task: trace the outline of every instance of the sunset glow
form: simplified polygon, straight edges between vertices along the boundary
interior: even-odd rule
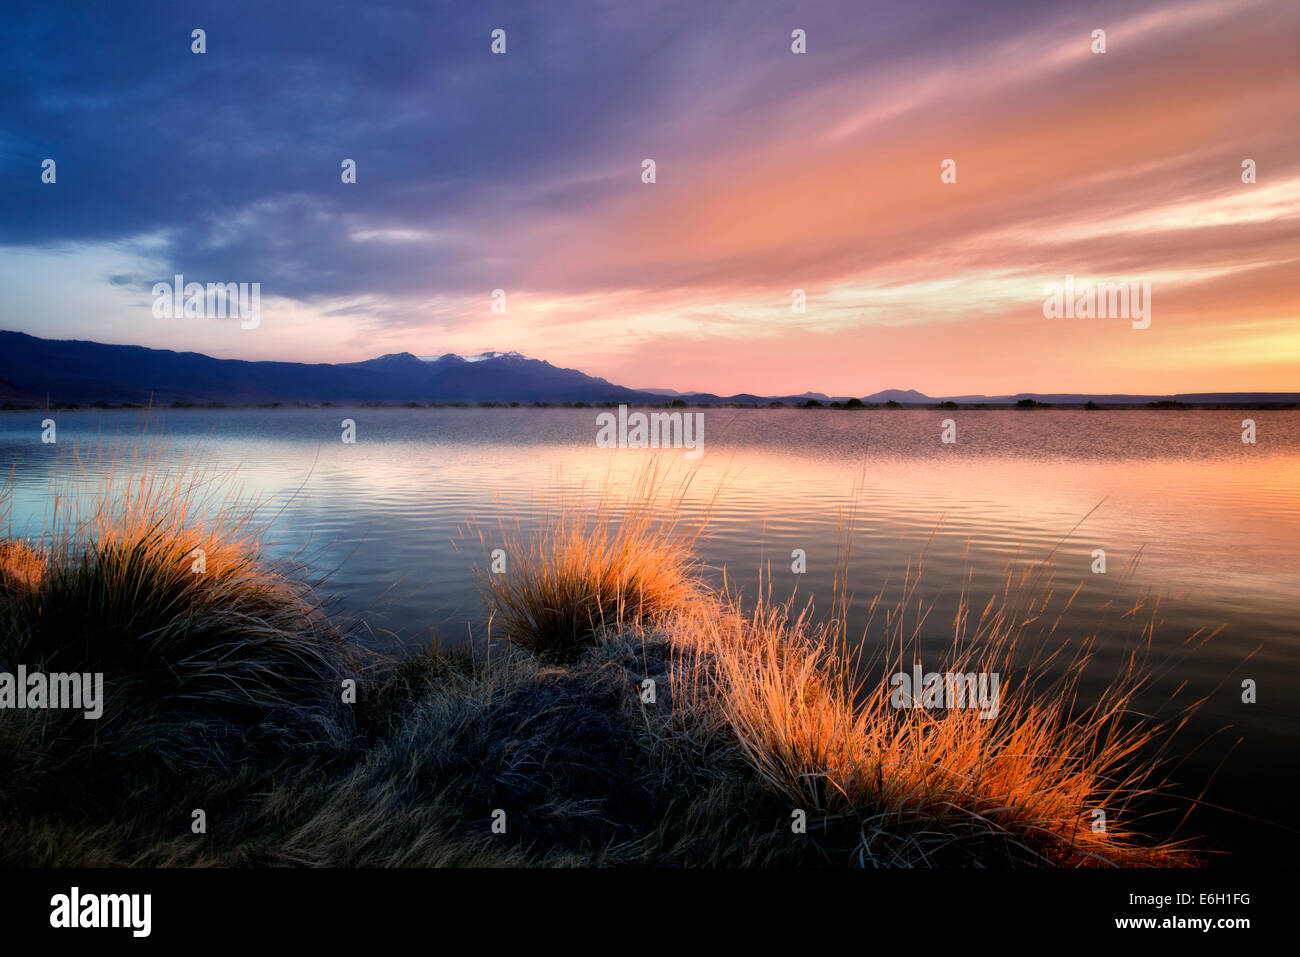
[[[493,100],[500,64],[467,57],[457,63],[476,92],[456,93],[451,70],[413,59],[403,80],[363,69],[355,86],[336,88],[318,69],[330,50],[277,52],[301,60],[301,79],[269,92],[265,115],[244,118],[267,135],[228,140],[225,163],[250,175],[226,195],[197,194],[159,155],[141,159],[145,169],[82,171],[67,157],[64,177],[120,179],[127,190],[158,186],[144,170],[155,165],[186,217],[145,211],[132,220],[95,220],[91,196],[66,223],[20,194],[8,219],[0,275],[11,294],[6,327],[43,335],[201,351],[218,357],[343,362],[406,350],[420,355],[511,349],[627,385],[717,392],[866,394],[889,387],[928,393],[1286,391],[1300,386],[1300,150],[1300,72],[1295,53],[1296,5],[1245,0],[1148,8],[1106,3],[1084,14],[1045,7],[991,12],[956,4],[950,12],[876,17],[825,7],[804,18],[810,53],[790,57],[786,33],[761,34],[739,11],[647,39],[613,6],[570,28],[553,19],[528,23],[535,39],[509,56],[509,82],[549,77],[558,92],[531,105],[547,113],[543,129],[517,105]],[[265,323],[255,334],[215,323],[166,323],[149,314],[148,285],[177,271],[207,279],[262,281]],[[1069,275],[1093,281],[1153,282],[1153,324],[1137,332],[1121,320],[1045,320],[1043,286]],[[272,148],[290,134],[273,123],[306,112],[327,132],[383,92],[385,104],[362,139],[325,134],[314,183],[276,165]],[[99,136],[123,105],[108,97],[101,106],[70,98],[60,109]],[[446,98],[461,95],[493,102],[484,129],[460,133]],[[222,93],[205,87],[204,141],[223,139]],[[330,185],[336,155],[358,158],[357,190]],[[399,50],[444,42],[413,23]],[[1094,55],[1088,38],[1095,27],[1107,29],[1108,52]],[[608,83],[609,60],[630,59],[621,81]],[[657,182],[640,182],[642,158],[656,159]],[[119,88],[151,91],[126,66]],[[508,312],[493,314],[489,294],[506,289]],[[956,161],[956,183],[940,183],[943,160]],[[792,313],[792,290],[805,290],[807,313]],[[1256,163],[1258,182],[1242,183],[1243,160]]]

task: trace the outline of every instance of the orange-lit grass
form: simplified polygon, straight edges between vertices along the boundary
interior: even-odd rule
[[[748,616],[724,605],[713,619],[696,615],[683,622],[683,634],[707,653],[717,679],[712,685],[691,671],[681,674],[702,707],[718,707],[735,732],[750,764],[792,807],[807,811],[809,826],[855,833],[853,855],[861,864],[899,865],[1010,862],[1068,865],[1190,863],[1191,857],[1183,842],[1151,843],[1133,827],[1134,805],[1154,794],[1152,758],[1144,757],[1160,739],[1159,728],[1136,719],[1129,707],[1141,681],[1135,674],[1125,674],[1100,701],[1078,709],[1073,677],[1034,691],[1031,676],[1016,662],[1013,634],[990,635],[979,651],[957,651],[946,663],[927,663],[926,671],[999,673],[1003,681],[997,716],[985,720],[977,709],[935,710],[893,707],[887,677],[871,680],[858,655],[846,652],[840,639],[782,607],[762,602]],[[1094,810],[1105,812],[1105,829],[1094,829]],[[910,670],[910,661],[885,671]]]
[[[1028,626],[1056,614],[1049,641],[1078,593],[1077,587],[1058,609],[1049,562],[1008,574],[1005,587],[977,612],[965,595],[955,616],[948,660],[925,662],[925,672],[997,672],[1001,678],[998,714],[986,720],[977,709],[896,709],[890,702],[889,675],[910,669],[930,611],[917,598],[921,567],[909,568],[901,602],[887,611],[873,599],[868,632],[858,644],[847,641],[847,567],[837,570],[832,621],[815,623],[809,606],[800,612],[762,596],[749,612],[737,598],[702,587],[692,555],[698,532],[679,534],[677,517],[682,495],[658,495],[654,469],[641,472],[620,522],[605,498],[593,514],[571,500],[534,537],[506,537],[507,573],[484,576],[485,592],[511,641],[543,656],[567,656],[601,639],[635,644],[638,637],[667,637],[675,651],[670,678],[674,714],[658,730],[677,750],[698,747],[705,738],[682,725],[724,726],[767,787],[807,815],[809,828],[860,864],[884,866],[976,863],[1172,865],[1194,862],[1186,842],[1149,840],[1139,829],[1138,808],[1161,788],[1154,782],[1165,729],[1134,714],[1131,703],[1145,680],[1136,652],[1100,700],[1080,706],[1076,678],[1091,656],[1091,640],[1075,650],[1069,663],[1058,661],[1066,646],[1017,654]],[[841,546],[841,563],[848,565],[852,513]],[[1064,677],[1048,681],[1049,665]],[[880,649],[867,661],[860,649]]]
[[[462,676],[438,660],[391,705],[390,733],[346,782],[306,777],[272,793],[222,860],[243,860],[245,842],[279,863],[457,862],[484,849],[441,845],[466,827],[460,808],[495,808],[500,786],[539,785],[538,768],[575,772],[580,785],[546,784],[537,812],[546,828],[571,820],[576,836],[628,811],[622,793],[645,793],[659,830],[608,849],[609,862],[730,864],[747,860],[906,865],[961,863],[1174,864],[1191,860],[1184,844],[1145,840],[1133,807],[1153,792],[1150,752],[1162,733],[1128,712],[1143,677],[1136,656],[1103,701],[1080,708],[1072,679],[1033,682],[1054,659],[1016,653],[1030,625],[1070,613],[1073,595],[1057,608],[1047,572],[1025,572],[983,603],[961,602],[948,660],[925,660],[926,671],[998,671],[1005,681],[998,716],[986,721],[973,711],[896,710],[888,704],[887,675],[911,668],[909,653],[927,630],[928,610],[916,599],[920,575],[908,571],[903,600],[890,610],[875,600],[864,646],[884,649],[866,663],[845,638],[848,599],[838,586],[829,623],[761,597],[753,611],[701,583],[693,531],[681,521],[690,476],[670,487],[653,467],[640,475],[627,496],[607,487],[593,510],[579,496],[561,502],[537,536],[501,533],[507,563],[506,575],[484,574],[484,588],[511,641],[543,657],[642,658],[655,642],[671,645],[665,692],[654,707],[637,704],[638,675],[595,676],[588,660],[561,671],[527,659],[476,664]],[[0,594],[0,663],[107,673],[109,709],[101,723],[45,711],[10,712],[0,727],[0,803],[91,814],[107,799],[91,772],[148,756],[173,769],[225,772],[256,742],[272,749],[273,765],[296,743],[313,753],[347,732],[338,697],[341,639],[308,589],[260,558],[256,530],[203,473],[138,469],[101,487],[87,508],[59,512],[40,548],[11,547],[15,571]],[[611,751],[602,732],[575,740],[558,701],[598,730],[630,711],[636,735]],[[796,837],[776,818],[794,808],[807,811],[809,834]],[[590,779],[618,778],[607,804],[591,802]],[[150,859],[171,861],[179,845],[160,836]],[[117,861],[153,832],[141,823],[142,836],[104,852]],[[206,573],[192,573],[195,548],[206,551]],[[1093,809],[1106,812],[1106,831],[1093,831]],[[83,848],[69,847],[66,860],[93,860]],[[1087,663],[1087,646],[1074,650],[1070,667]],[[26,781],[41,782],[42,795],[19,793]]]
[[[90,493],[63,495],[65,486],[51,489],[46,525],[34,546],[9,536],[8,556],[39,555],[38,564],[26,558],[22,575],[7,570],[2,576],[9,584],[0,596],[0,663],[49,672],[103,672],[105,689],[104,716],[97,722],[49,710],[25,726],[9,721],[0,756],[6,766],[99,767],[116,774],[137,760],[166,768],[223,767],[253,753],[281,754],[295,747],[313,747],[341,737],[338,683],[351,654],[343,634],[328,618],[314,592],[285,565],[264,560],[253,508],[223,476],[188,457],[169,470],[155,459],[135,459],[123,470],[98,467]],[[44,742],[38,749],[25,740],[31,734]],[[99,457],[114,460],[101,446]],[[34,772],[18,778],[42,779]]]
[[[705,597],[693,551],[700,527],[688,532],[679,519],[694,472],[670,479],[657,463],[639,471],[624,494],[607,481],[592,503],[582,491],[549,502],[540,533],[531,535],[501,526],[499,545],[505,553],[506,571],[498,575],[489,567],[480,571],[481,590],[508,640],[545,659],[566,660],[581,652],[601,635],[626,629],[652,630],[667,617]],[[489,546],[480,527],[476,535],[485,549]]]
[[[22,540],[0,539],[0,594],[26,591],[37,587],[47,568],[45,556],[28,542]]]

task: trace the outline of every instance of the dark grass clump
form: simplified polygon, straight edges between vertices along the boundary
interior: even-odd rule
[[[500,537],[508,569],[503,573],[485,570],[480,577],[483,595],[508,640],[539,657],[556,662],[572,661],[605,633],[624,629],[651,630],[703,593],[693,552],[695,535],[684,534],[677,517],[689,489],[689,477],[665,486],[662,474],[653,467],[641,473],[630,496],[616,500],[606,487],[594,502],[579,497],[554,503],[542,532],[534,536],[502,528]]]
[[[431,789],[451,781],[468,819],[486,821],[498,808],[506,813],[508,831],[524,844],[589,850],[638,836],[653,818],[655,798],[641,777],[635,738],[623,715],[623,704],[632,692],[625,672],[614,667],[527,669],[509,683],[487,683],[467,696],[431,695],[415,707],[398,739],[394,757],[419,789]]]
[[[356,675],[357,653],[322,609],[312,590],[258,557],[258,545],[229,510],[201,513],[189,491],[148,475],[119,495],[107,496],[71,523],[72,531],[45,552],[10,539],[0,551],[0,671],[103,675],[102,717],[90,721],[80,709],[0,710],[0,788],[8,802],[97,800],[150,776],[227,770],[244,761],[272,765],[297,752],[338,746],[350,736],[351,712],[342,702],[342,680]]]

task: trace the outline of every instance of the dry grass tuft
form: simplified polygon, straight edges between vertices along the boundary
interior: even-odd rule
[[[507,639],[537,656],[558,661],[569,661],[604,634],[626,630],[653,630],[662,620],[705,595],[692,553],[697,533],[685,532],[678,517],[690,484],[690,475],[668,486],[657,466],[641,471],[627,497],[616,496],[607,484],[592,504],[581,494],[552,505],[540,534],[529,535],[503,528],[499,539],[508,565],[505,574],[480,571],[481,589],[497,624],[504,629]],[[486,545],[481,529],[477,537]]]
[[[889,683],[864,681],[865,668],[829,634],[790,617],[786,608],[761,604],[748,618],[732,612],[726,627],[707,626],[701,638],[712,651],[719,681],[701,704],[721,708],[756,772],[794,808],[806,810],[810,823],[855,835],[852,857],[859,864],[893,866],[1008,863],[1074,866],[1092,864],[1135,865],[1192,863],[1184,843],[1148,841],[1133,825],[1137,808],[1157,791],[1151,754],[1160,729],[1135,718],[1128,707],[1139,682],[1126,674],[1101,701],[1076,711],[1073,679],[1038,692],[1007,638],[954,656],[939,672],[999,674],[1002,680],[996,716],[985,718],[977,708],[895,708]],[[1105,813],[1105,829],[1093,829],[1097,809]]]
[[[313,591],[280,565],[263,561],[245,509],[208,476],[178,478],[153,467],[123,479],[110,479],[79,507],[58,506],[38,561],[32,545],[10,539],[5,546],[7,580],[24,584],[0,591],[0,670],[103,673],[104,713],[99,720],[86,720],[80,711],[55,709],[11,713],[0,724],[0,758],[9,797],[36,799],[64,787],[93,799],[88,784],[112,790],[147,768],[168,772],[223,769],[243,760],[277,761],[295,750],[320,748],[347,738],[351,715],[341,703],[340,680],[351,671],[353,652],[343,634],[330,622]]]
[[[47,568],[47,562],[43,554],[26,541],[9,539],[1,539],[0,544],[0,594],[13,595],[30,593],[38,588]]]

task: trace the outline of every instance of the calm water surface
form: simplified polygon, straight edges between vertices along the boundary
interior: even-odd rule
[[[1096,633],[1096,656],[1082,680],[1084,694],[1099,694],[1153,622],[1157,626],[1150,657],[1158,677],[1138,705],[1163,716],[1206,697],[1174,751],[1185,756],[1171,775],[1194,795],[1213,777],[1206,799],[1285,826],[1300,777],[1293,767],[1300,717],[1294,677],[1300,672],[1300,413],[1250,411],[962,411],[706,410],[703,457],[691,464],[682,453],[596,449],[595,409],[284,409],[57,412],[58,444],[41,444],[41,413],[0,413],[0,460],[11,472],[6,498],[8,524],[16,534],[38,534],[50,515],[53,488],[94,488],[106,468],[145,453],[174,468],[196,449],[213,468],[232,472],[246,494],[259,500],[274,552],[304,559],[327,578],[344,611],[365,621],[377,649],[397,653],[437,636],[445,643],[481,638],[484,613],[472,570],[484,550],[462,538],[475,522],[490,548],[501,524],[530,530],[545,512],[548,494],[560,489],[623,487],[656,454],[677,473],[696,468],[685,507],[688,520],[712,510],[697,552],[712,576],[754,594],[761,572],[777,598],[797,592],[828,609],[842,522],[857,501],[848,582],[858,600],[850,633],[863,633],[870,596],[896,604],[908,577],[923,568],[912,602],[930,610],[919,629],[922,663],[939,671],[962,592],[977,610],[1019,570],[1051,556],[1054,593],[1080,592],[1049,640],[1069,644]],[[1293,832],[1209,812],[1192,822],[1241,861],[1299,849]],[[1242,678],[1259,682],[1258,704],[1240,702]],[[957,420],[957,444],[939,442],[943,418]],[[343,417],[356,420],[357,444],[340,442]],[[807,574],[791,573],[791,550],[807,552]],[[1257,421],[1257,444],[1240,441],[1245,416]],[[1106,552],[1107,574],[1091,572],[1097,548]],[[1203,646],[1185,639],[1222,628]],[[1169,695],[1186,683],[1174,707]]]

